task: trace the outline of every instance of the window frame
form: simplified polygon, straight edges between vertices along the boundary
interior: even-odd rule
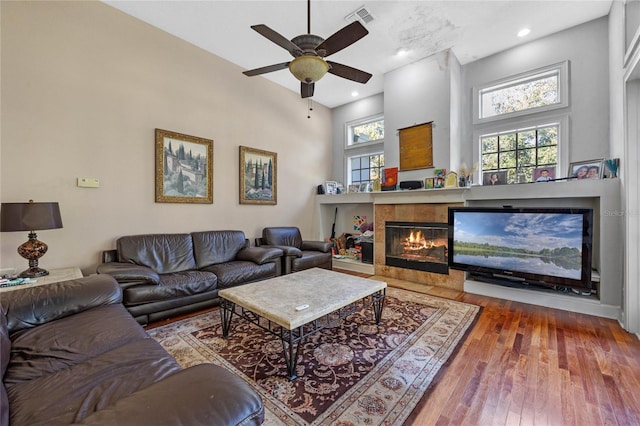
[[[567,168],[564,163],[564,159],[568,159],[569,129],[569,114],[559,114],[536,118],[532,118],[528,117],[524,119],[514,120],[497,125],[474,130],[473,134],[474,146],[473,156],[479,166],[477,171],[476,182],[481,182],[483,174],[481,144],[482,137],[512,131],[516,132],[534,127],[543,127],[549,125],[558,124],[558,138],[557,145],[558,149],[557,156],[557,163],[555,167],[555,174],[556,178],[565,177]]]
[[[553,110],[561,108],[565,108],[569,106],[569,60],[557,63],[500,79],[489,82],[485,84],[473,87],[473,124],[477,124],[493,122]],[[559,102],[553,104],[483,118],[480,117],[481,107],[481,98],[483,91],[491,88],[508,87],[527,80],[539,74],[548,73],[554,71],[558,71],[558,90]]]
[[[376,146],[380,144],[384,144],[384,136],[382,139],[371,141],[354,144],[353,141],[353,128],[362,125],[382,120],[384,120],[384,115],[385,114],[381,113],[355,120],[345,123],[345,144],[344,146],[345,150],[350,150],[359,148],[364,147]]]
[[[347,185],[353,184],[351,179],[352,175],[351,164],[351,160],[356,157],[360,157],[380,155],[384,156],[384,150],[373,150],[375,151],[368,152],[354,153],[350,156],[345,156],[345,160],[346,178]],[[384,164],[383,166],[379,166],[380,174],[384,168]],[[374,182],[370,179],[365,182]],[[370,166],[368,169],[371,170]]]

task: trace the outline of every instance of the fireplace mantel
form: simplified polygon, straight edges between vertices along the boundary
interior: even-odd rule
[[[562,296],[537,295],[525,289],[525,294],[509,289],[504,291],[491,286],[464,281],[464,291],[590,314],[622,320],[621,306],[623,282],[623,251],[622,236],[625,212],[621,208],[621,179],[602,179],[598,180],[567,181],[491,186],[474,186],[467,188],[426,189],[317,196],[316,237],[323,239],[330,235],[335,209],[339,207],[338,222],[347,223],[352,220],[352,215],[363,211],[372,217],[377,217],[376,210],[385,209],[389,206],[443,204],[459,204],[470,206],[500,207],[507,205],[518,207],[585,207],[594,209],[594,240],[593,263],[600,278],[598,300],[569,298]]]

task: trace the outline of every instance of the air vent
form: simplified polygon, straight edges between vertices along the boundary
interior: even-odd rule
[[[349,22],[353,22],[357,20],[363,24],[367,24],[374,20],[374,18],[364,6],[362,6],[352,13],[344,18]]]

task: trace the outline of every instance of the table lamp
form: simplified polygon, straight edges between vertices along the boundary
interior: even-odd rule
[[[41,277],[50,274],[47,270],[38,267],[38,259],[44,255],[48,248],[46,244],[38,240],[35,231],[40,230],[55,229],[62,228],[62,222],[58,202],[48,202],[36,203],[31,200],[27,203],[2,203],[0,209],[0,232],[29,231],[28,237],[28,241],[19,246],[17,250],[22,257],[28,260],[29,268],[21,273],[18,277],[29,278]]]

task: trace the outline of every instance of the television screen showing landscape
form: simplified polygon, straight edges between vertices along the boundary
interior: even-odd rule
[[[454,244],[453,263],[511,271],[515,271],[580,280],[582,264],[583,218],[580,214],[551,213],[493,212],[458,212],[454,215]]]

